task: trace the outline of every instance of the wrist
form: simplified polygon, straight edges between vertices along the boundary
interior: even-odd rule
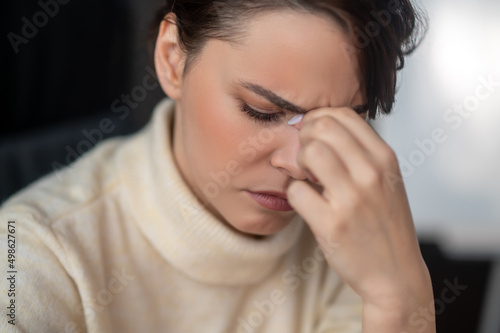
[[[377,304],[363,302],[363,333],[379,332],[396,333],[436,333],[435,322],[434,299],[433,301],[432,291],[423,291],[418,298],[408,296],[404,299],[388,299],[377,302]]]

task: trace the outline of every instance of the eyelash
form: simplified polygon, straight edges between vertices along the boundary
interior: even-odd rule
[[[240,107],[241,111],[246,113],[249,117],[253,118],[256,122],[269,123],[279,122],[280,120],[280,114],[282,113],[275,113],[269,114],[260,112],[252,108],[247,104],[243,102],[242,102]]]
[[[280,118],[280,113],[275,113],[269,114],[260,112],[254,109],[244,102],[242,102],[240,107],[241,111],[246,113],[249,117],[253,118],[257,122],[266,123],[270,123],[279,122]],[[362,114],[368,111],[368,106],[360,106],[353,109],[359,114]]]

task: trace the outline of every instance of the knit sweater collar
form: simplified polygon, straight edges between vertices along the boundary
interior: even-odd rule
[[[176,104],[170,100],[164,100],[156,108],[151,122],[136,139],[131,140],[118,155],[118,166],[121,178],[124,182],[127,205],[126,211],[131,211],[141,231],[164,259],[177,269],[193,279],[206,283],[222,285],[244,285],[256,283],[270,274],[284,254],[296,243],[305,223],[297,216],[285,229],[278,233],[260,240],[248,238],[234,231],[213,216],[198,201],[181,177],[175,163],[171,146],[171,128]]]

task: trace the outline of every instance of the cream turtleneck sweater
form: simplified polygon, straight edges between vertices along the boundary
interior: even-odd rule
[[[361,300],[328,266],[307,226],[298,216],[287,228],[275,235],[260,240],[247,238],[233,231],[211,215],[197,200],[181,178],[173,158],[170,141],[170,130],[173,119],[174,103],[168,99],[159,104],[149,125],[139,133],[130,137],[107,140],[81,158],[69,168],[46,177],[11,198],[0,209],[0,246],[4,259],[3,272],[14,271],[2,279],[0,301],[3,315],[0,321],[0,332],[48,332],[52,333],[103,332],[174,332],[230,333],[361,332]],[[7,254],[9,234],[15,237],[15,254],[14,269],[8,267]]]

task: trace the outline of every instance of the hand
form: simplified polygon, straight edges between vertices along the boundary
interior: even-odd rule
[[[429,307],[433,299],[429,274],[420,252],[410,208],[395,153],[356,112],[348,108],[322,108],[307,113],[297,127],[300,131],[301,150],[298,155],[298,163],[309,175],[310,181],[294,181],[287,190],[289,202],[309,225],[324,253],[328,263],[352,289],[362,297],[364,309],[363,315],[367,330],[382,332],[399,331],[410,327],[409,317],[421,307]],[[322,191],[317,190],[313,183],[321,185]],[[432,333],[434,323],[428,323]],[[387,321],[382,320],[388,314]]]

